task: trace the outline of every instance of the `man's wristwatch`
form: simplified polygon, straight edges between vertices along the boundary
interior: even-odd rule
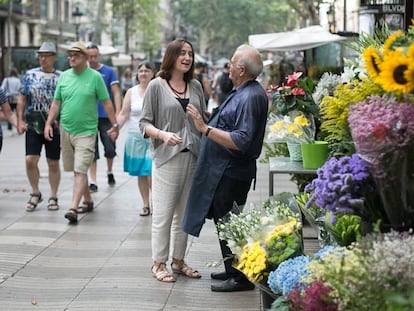
[[[214,127],[208,126],[208,128],[206,132],[205,131],[205,135],[207,138],[210,132],[213,128]]]
[[[111,126],[114,128],[119,128],[119,124],[117,123],[116,123]]]

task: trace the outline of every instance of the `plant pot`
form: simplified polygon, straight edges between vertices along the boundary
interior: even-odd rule
[[[324,141],[316,141],[313,143],[301,143],[301,147],[303,162],[303,167],[306,169],[316,169],[320,167],[324,164],[327,159],[328,153],[328,143]]]
[[[301,146],[299,143],[287,142],[287,145],[289,153],[290,160],[296,162],[301,162],[302,160],[302,155]]]

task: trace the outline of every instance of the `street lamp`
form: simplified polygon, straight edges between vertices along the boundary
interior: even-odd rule
[[[75,24],[76,37],[76,41],[79,41],[79,32],[80,20],[83,15],[83,14],[80,10],[78,5],[77,4],[75,8],[72,12],[72,17],[74,18]]]

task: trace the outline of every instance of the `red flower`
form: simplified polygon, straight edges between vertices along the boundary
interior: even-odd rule
[[[305,95],[305,93],[303,89],[301,88],[295,87],[297,88],[293,88],[291,94],[294,95]]]
[[[289,86],[295,85],[297,81],[302,75],[304,73],[300,72],[295,72],[291,75],[288,75],[288,79],[286,85]]]
[[[379,140],[383,140],[387,137],[388,131],[389,130],[387,126],[385,124],[381,123],[376,125],[375,126],[373,129],[373,135]]]

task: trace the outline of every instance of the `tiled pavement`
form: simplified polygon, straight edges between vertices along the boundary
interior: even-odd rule
[[[40,161],[41,173],[41,188],[44,200],[33,213],[26,212],[25,207],[30,191],[25,174],[24,157],[24,136],[11,135],[6,131],[0,161],[0,310],[144,310],[182,311],[213,310],[262,310],[259,290],[231,293],[214,293],[210,291],[210,273],[221,268],[208,268],[208,263],[218,262],[220,256],[219,247],[212,223],[207,223],[198,239],[190,239],[187,259],[190,265],[197,268],[203,276],[199,281],[179,276],[175,284],[167,284],[156,281],[151,275],[150,224],[152,218],[137,216],[142,204],[139,198],[136,179],[122,173],[123,130],[118,141],[118,156],[115,161],[114,173],[117,182],[115,187],[109,187],[106,182],[104,160],[98,161],[98,181],[99,191],[93,195],[96,208],[93,213],[80,215],[79,225],[69,226],[63,216],[68,207],[72,193],[72,174],[62,172],[62,178],[59,194],[60,210],[55,212],[47,211],[48,188],[46,164],[43,154]],[[260,204],[267,197],[268,187],[267,164],[259,164],[257,190],[250,192],[249,203]],[[277,176],[278,191],[295,191],[295,187],[286,176]],[[310,249],[317,245],[313,242],[307,244]],[[305,230],[305,234],[312,234],[311,230]]]

